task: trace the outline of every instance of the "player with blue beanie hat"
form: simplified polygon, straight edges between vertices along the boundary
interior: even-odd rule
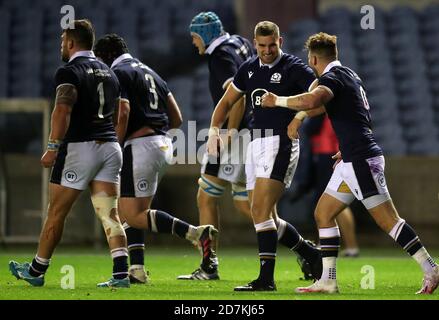
[[[195,34],[199,36],[203,42],[204,46],[207,47],[211,44],[213,40],[224,34],[223,26],[221,21],[217,15],[213,12],[209,11],[210,12],[201,12],[193,18],[189,27],[191,34]]]

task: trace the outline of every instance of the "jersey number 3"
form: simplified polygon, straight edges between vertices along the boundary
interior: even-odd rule
[[[154,110],[158,109],[158,95],[156,91],[156,85],[154,79],[151,74],[146,73],[145,76],[146,82],[147,80],[150,84],[150,86],[149,91],[153,94],[153,98],[151,102],[150,100],[150,108]]]

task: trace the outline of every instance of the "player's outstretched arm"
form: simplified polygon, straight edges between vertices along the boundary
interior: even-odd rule
[[[310,92],[297,95],[293,96],[285,97],[278,96],[272,93],[267,93],[262,96],[261,105],[264,107],[283,107],[288,108],[299,111],[305,110],[309,110],[320,107],[330,101],[334,96],[327,90],[320,86],[318,86]]]

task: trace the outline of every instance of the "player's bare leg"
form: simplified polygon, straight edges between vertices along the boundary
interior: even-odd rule
[[[205,187],[204,185],[200,185],[197,195],[197,204],[199,212],[199,221],[200,225],[210,224],[214,226],[218,231],[220,226],[220,219],[218,199],[222,196],[224,190],[229,183],[212,175],[202,174],[202,178],[205,179],[210,186]],[[213,249],[216,250],[217,246],[217,240],[212,242]]]
[[[49,202],[46,219],[40,235],[40,239],[38,247],[37,257],[45,259],[50,259],[63,234],[64,224],[66,218],[78,196],[79,196],[82,191],[62,186],[58,184],[50,183],[49,186]]]
[[[345,248],[343,256],[347,257],[357,257],[359,253],[358,245],[355,230],[355,222],[352,211],[348,206],[341,212],[340,212],[336,219],[338,225],[341,233]]]
[[[383,231],[387,233],[419,264],[424,273],[424,277],[421,289],[416,294],[432,294],[439,285],[439,267],[429,254],[421,242],[418,236],[411,226],[405,222],[405,220],[399,217],[398,213],[391,199],[372,208],[368,209],[373,218]]]
[[[125,233],[118,214],[117,197],[117,185],[114,183],[99,181],[95,181],[90,182],[91,197],[95,212],[102,224],[110,250],[113,261],[113,270],[112,277],[109,281],[98,284],[98,287],[129,287],[128,270],[128,253],[126,237]]]
[[[59,185],[50,182],[49,187],[49,202],[47,215],[40,237],[37,253],[31,264],[27,263],[21,264],[12,260],[9,264],[10,270],[15,277],[25,280],[34,286],[42,286],[44,283],[44,276],[49,266],[52,255],[62,236],[65,220],[73,204],[81,192],[81,191]]]

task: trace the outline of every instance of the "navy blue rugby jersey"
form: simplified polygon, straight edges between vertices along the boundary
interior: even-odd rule
[[[372,133],[370,109],[362,81],[356,73],[348,68],[336,63],[330,70],[322,75],[319,79],[319,84],[331,90],[334,96],[326,105],[326,110],[338,139],[343,160],[346,162],[365,159],[383,154],[381,149],[377,144]]]
[[[120,94],[120,86],[117,78],[108,66],[91,56],[78,56],[58,69],[55,75],[55,84],[57,87],[64,84],[70,84],[75,86],[77,91],[77,101],[73,106],[68,129],[64,138],[64,142],[79,142],[96,140],[105,141],[117,141],[113,120],[113,115],[115,110],[118,106]]]
[[[239,91],[246,94],[246,103],[253,111],[253,117],[254,121],[253,126],[254,129],[273,129],[274,135],[283,135],[287,136],[287,127],[294,117],[297,111],[281,107],[269,108],[261,108],[261,98],[264,93],[271,92],[279,96],[288,96],[300,94],[308,91],[309,87],[315,79],[315,75],[311,68],[303,63],[301,59],[289,54],[281,53],[281,56],[272,65],[272,67],[262,65],[259,58],[257,56],[250,59],[243,63],[234,78],[233,85]]]
[[[216,47],[211,54],[208,55],[209,79],[209,86],[211,95],[215,106],[221,99],[227,88],[224,86],[227,81],[233,79],[241,64],[251,57],[255,55],[255,49],[249,40],[238,35],[232,35]],[[243,118],[238,129],[249,128],[251,119],[251,109],[246,108]],[[223,126],[227,127],[227,123]]]
[[[127,54],[126,57],[112,67],[119,80],[121,87],[121,98],[129,100],[130,106],[130,113],[126,136],[127,137],[142,127],[147,126],[153,129],[159,134],[165,134],[169,126],[169,121],[167,113],[167,101],[170,91],[166,83],[157,73],[137,59]]]

